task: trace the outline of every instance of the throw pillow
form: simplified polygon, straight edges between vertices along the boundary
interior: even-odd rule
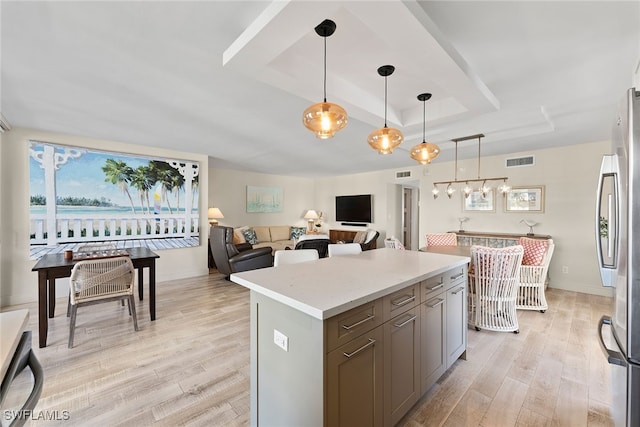
[[[246,226],[242,226],[244,227],[235,228],[234,230],[233,243],[236,244],[245,243],[246,241],[245,237],[244,236],[243,231],[248,229],[250,227]]]
[[[242,231],[243,234],[246,241],[247,242],[253,245],[253,244],[257,244],[258,242],[257,236],[255,231],[252,227]]]
[[[367,231],[358,231],[354,237],[353,242],[354,243],[361,243],[359,244],[365,243],[365,242],[367,235]]]
[[[518,244],[523,246],[524,250],[522,265],[542,265],[548,246],[548,241],[546,240],[533,239],[524,237],[521,237],[518,242]]]
[[[306,233],[306,227],[291,227],[290,232],[290,238],[291,240],[295,240]]]

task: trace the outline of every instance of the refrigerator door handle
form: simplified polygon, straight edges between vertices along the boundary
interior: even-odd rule
[[[607,361],[611,364],[627,367],[627,362],[624,357],[620,352],[612,350],[606,347],[603,337],[602,333],[602,329],[604,325],[611,325],[611,316],[602,316],[599,321],[598,328],[598,336],[601,347],[603,351],[607,357]]]
[[[618,204],[620,199],[618,182],[618,157],[614,155],[603,156],[597,190],[595,223],[596,249],[603,286],[611,287],[615,285],[615,276],[618,264],[618,255],[617,250],[619,234],[619,208]]]

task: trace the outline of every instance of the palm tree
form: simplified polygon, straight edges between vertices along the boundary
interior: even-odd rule
[[[102,169],[106,176],[105,182],[110,182],[113,184],[118,186],[127,196],[130,202],[132,211],[135,215],[135,209],[133,201],[128,188],[128,184],[131,180],[134,170],[123,161],[119,160],[107,159],[105,165]]]
[[[149,161],[150,174],[154,181],[161,184],[161,191],[162,199],[166,201],[170,214],[173,214],[168,195],[174,186],[172,176],[174,170],[170,165],[165,162],[159,161]]]
[[[147,208],[147,214],[150,214],[149,191],[152,188],[155,182],[153,177],[150,174],[150,168],[147,166],[140,166],[133,171],[130,182],[131,186],[137,190],[140,200],[142,213],[144,213],[145,203]]]

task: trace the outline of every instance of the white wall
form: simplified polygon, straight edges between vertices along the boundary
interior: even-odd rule
[[[307,222],[302,217],[308,209],[323,210],[320,206],[314,203],[314,179],[265,174],[225,169],[209,168],[209,207],[218,207],[224,215],[224,219],[219,220],[219,224],[236,227],[247,225],[275,225],[306,226]],[[284,203],[282,212],[274,213],[246,213],[246,196],[247,186],[260,186],[281,187],[283,191]]]
[[[205,196],[208,192],[208,156],[163,149],[33,130],[14,128],[2,136],[0,164],[0,198],[3,202],[0,208],[1,227],[0,232],[0,306],[18,304],[37,300],[37,274],[31,271],[36,261],[29,259],[29,141],[33,140],[91,148],[112,150],[134,154],[160,156],[170,158],[198,160],[201,164],[199,181],[201,194]],[[199,247],[158,251],[160,257],[157,261],[156,278],[160,289],[162,281],[208,274],[206,234]],[[56,282],[57,295],[64,295],[68,287],[68,279],[63,279]],[[199,208],[201,212],[206,212],[208,198],[201,196]],[[200,219],[200,229],[207,230],[208,225],[206,215]]]
[[[524,217],[540,223],[535,229],[535,233],[552,235],[556,246],[550,269],[551,287],[610,296],[610,291],[601,286],[595,252],[595,194],[601,158],[609,149],[610,141],[510,154],[506,156],[482,157],[481,162],[482,177],[509,177],[508,183],[512,186],[545,185],[545,209],[543,213],[532,213],[528,214],[504,212],[502,196],[496,196],[496,211],[491,213],[462,212],[462,196],[458,193],[451,199],[447,199],[443,188],[438,199],[434,200],[431,193],[433,182],[453,179],[453,162],[441,162],[437,160],[426,168],[419,165],[403,169],[412,171],[412,176],[420,178],[420,202],[419,213],[420,247],[425,246],[425,233],[457,230],[459,226],[457,217],[466,216],[471,220],[465,224],[465,230],[490,232],[527,233],[528,227],[519,223]],[[382,237],[396,233],[399,219],[396,211],[391,211],[388,206],[397,196],[396,185],[403,182],[395,179],[395,170],[391,170],[316,179],[316,206],[329,213],[331,228],[343,228],[334,219],[334,199],[337,194],[374,194],[374,218],[371,227],[379,231]],[[477,158],[459,161],[458,179],[477,178]],[[530,167],[504,168],[505,157],[515,157],[535,154],[535,165]],[[563,265],[569,271],[565,274],[561,273]]]

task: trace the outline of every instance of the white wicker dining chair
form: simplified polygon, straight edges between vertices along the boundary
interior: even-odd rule
[[[484,329],[495,331],[509,331],[519,333],[519,328],[516,310],[516,302],[521,264],[524,250],[521,245],[502,248],[493,248],[478,246],[471,246],[471,264],[469,278],[469,320],[476,330]]]
[[[548,309],[548,305],[545,294],[547,275],[549,266],[554,250],[554,244],[552,239],[544,241],[540,241],[536,244],[544,251],[540,255],[541,259],[530,261],[535,265],[528,265],[527,256],[526,257],[527,249],[525,245],[525,254],[520,271],[520,280],[516,308],[524,310],[537,310],[543,313]],[[522,243],[527,244],[524,240]]]
[[[68,348],[73,347],[77,311],[78,307],[111,301],[124,300],[128,301],[129,312],[133,319],[134,329],[138,332],[138,327],[133,294],[135,274],[133,264],[128,256],[117,257],[79,261],[72,269],[70,280],[71,310]]]
[[[386,238],[384,241],[385,247],[388,248],[400,250],[405,250],[405,248],[403,244],[398,239],[394,237],[389,237],[391,238]]]

